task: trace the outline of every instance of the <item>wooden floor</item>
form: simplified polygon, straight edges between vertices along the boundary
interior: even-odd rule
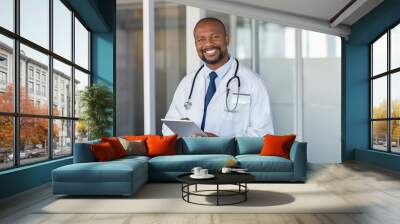
[[[316,183],[333,192],[350,203],[354,201],[360,202],[361,201],[369,205],[362,209],[362,213],[352,214],[150,214],[37,214],[33,213],[35,209],[55,199],[50,192],[50,186],[43,186],[29,192],[24,193],[12,198],[0,202],[0,223],[26,223],[30,224],[71,223],[79,223],[90,224],[94,223],[115,224],[181,224],[214,224],[227,223],[231,224],[290,223],[302,223],[306,224],[321,223],[375,223],[380,224],[387,223],[400,224],[400,174],[391,172],[357,163],[348,163],[344,164],[334,165],[313,166],[309,173],[308,182]]]

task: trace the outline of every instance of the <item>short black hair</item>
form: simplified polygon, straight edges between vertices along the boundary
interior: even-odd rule
[[[224,23],[220,20],[214,17],[207,17],[200,19],[196,24],[193,31],[194,33],[196,29],[200,23],[207,22],[215,22],[219,24],[223,27],[224,32],[225,36],[227,34],[226,29]]]

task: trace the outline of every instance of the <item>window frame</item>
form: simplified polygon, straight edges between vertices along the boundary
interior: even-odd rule
[[[74,107],[72,107],[70,116],[59,116],[53,115],[53,59],[72,67],[71,68],[71,83],[75,83],[75,68],[89,76],[89,81],[88,86],[92,85],[91,53],[92,45],[91,43],[92,31],[79,15],[73,9],[65,0],[59,0],[67,9],[71,11],[71,16],[70,20],[71,24],[71,59],[67,59],[53,51],[53,33],[54,31],[53,26],[54,22],[53,13],[53,0],[48,0],[49,6],[49,45],[48,49],[27,39],[20,35],[20,0],[13,0],[14,19],[14,30],[12,31],[0,26],[0,35],[13,39],[13,62],[11,71],[14,79],[14,100],[13,98],[14,108],[13,112],[4,112],[0,111],[0,116],[12,117],[13,121],[13,166],[0,168],[0,172],[25,166],[41,163],[52,160],[56,160],[68,157],[73,156],[75,139],[75,124],[80,118],[76,117]],[[21,43],[22,44],[48,56],[49,60],[48,67],[48,81],[45,88],[45,93],[48,98],[48,111],[46,115],[20,113],[20,63],[20,47]],[[21,164],[19,144],[20,139],[20,118],[46,118],[48,123],[47,149],[48,153],[47,158],[36,162]],[[54,156],[53,137],[53,121],[60,120],[71,121],[71,154],[59,156]],[[89,61],[88,70],[75,63],[75,29],[74,22],[75,18],[81,23],[88,32],[88,63]],[[27,82],[31,80],[34,84],[38,83],[42,84],[41,71],[38,82],[36,82],[36,68],[33,71],[33,79],[30,78],[30,73],[25,74]],[[70,91],[73,95],[71,101],[73,106],[75,102],[75,90],[73,84]],[[27,72],[30,67],[27,63]],[[41,94],[37,96],[43,96]]]
[[[400,21],[393,24],[382,33],[379,35],[368,44],[369,50],[369,100],[369,149],[375,151],[384,152],[394,154],[400,154],[400,152],[396,152],[392,151],[392,143],[391,128],[392,121],[400,121],[400,117],[392,117],[391,104],[392,104],[391,93],[391,82],[392,76],[399,72],[400,72],[400,67],[395,68],[391,70],[391,30],[397,26],[400,26]],[[386,118],[373,118],[373,81],[382,77],[386,77],[387,93]],[[387,60],[386,71],[382,73],[374,75],[373,72],[373,44],[386,34],[387,36]],[[374,148],[373,139],[373,121],[386,121],[387,131],[386,146],[387,146],[385,151]]]

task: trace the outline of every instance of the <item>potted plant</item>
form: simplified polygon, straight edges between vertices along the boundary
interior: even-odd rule
[[[108,130],[112,124],[111,116],[112,118],[113,101],[113,97],[112,93],[109,88],[104,85],[100,84],[96,84],[86,87],[81,93],[80,91],[79,105],[82,109],[82,113],[81,117],[84,121],[80,123],[85,125],[87,128],[87,132],[89,140],[91,140],[103,137],[110,136]]]

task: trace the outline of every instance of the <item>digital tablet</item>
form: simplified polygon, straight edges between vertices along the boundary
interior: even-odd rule
[[[173,132],[179,136],[177,137],[185,137],[198,136],[202,136],[207,137],[207,134],[200,129],[193,121],[189,120],[166,119],[161,119],[162,122]]]

